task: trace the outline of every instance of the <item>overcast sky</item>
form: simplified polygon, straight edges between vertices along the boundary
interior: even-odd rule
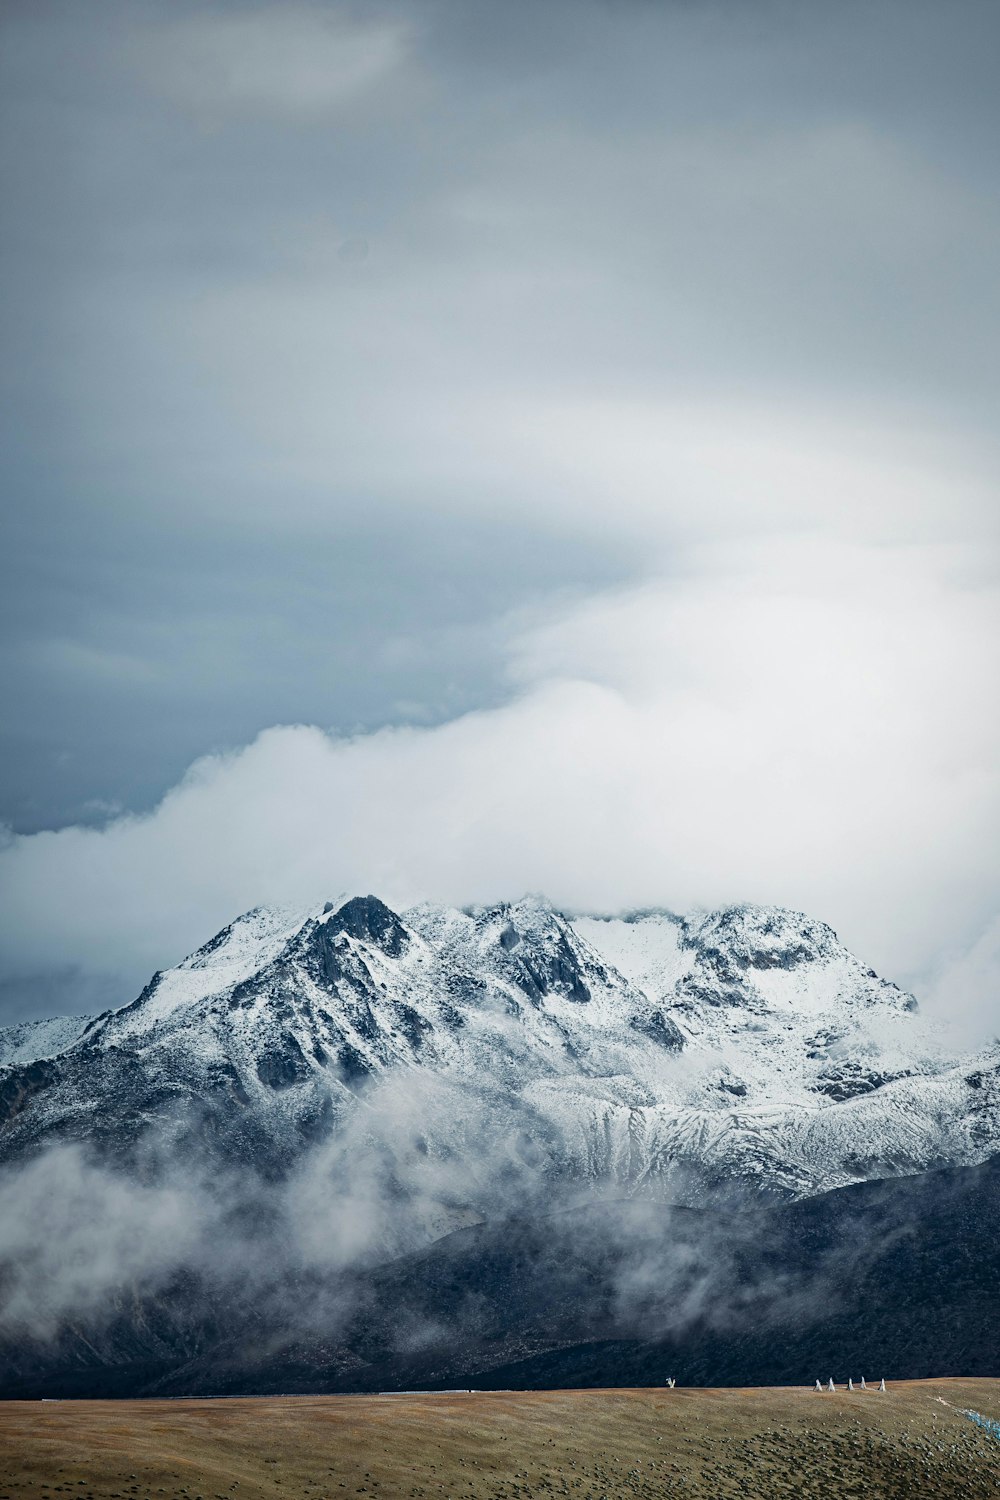
[[[997,1026],[998,459],[1000,12],[995,3],[552,0],[351,5],[14,2],[2,14],[3,331],[2,792],[0,1017],[117,1004],[247,906],[375,888],[392,901],[490,899],[536,888],[577,907],[776,900],[830,921],[868,959],[939,1007]]]

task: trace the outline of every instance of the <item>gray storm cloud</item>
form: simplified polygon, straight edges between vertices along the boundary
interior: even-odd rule
[[[997,583],[996,323],[996,7],[974,3],[723,6],[407,4],[99,5],[96,13],[48,2],[7,11],[3,69],[7,416],[2,576],[5,818],[14,830],[0,851],[3,1004],[11,1015],[117,1002],[247,906],[373,888],[390,901],[487,899],[536,888],[580,908],[768,899],[813,911],[878,966],[982,1030],[995,1020]]]

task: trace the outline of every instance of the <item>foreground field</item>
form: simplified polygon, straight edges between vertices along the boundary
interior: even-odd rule
[[[914,1500],[914,1496],[993,1500],[1000,1494],[1000,1442],[961,1413],[964,1407],[1000,1419],[1000,1381],[973,1379],[901,1383],[884,1394],[820,1394],[789,1388],[690,1390],[609,1390],[115,1402],[0,1403],[0,1500],[135,1500],[145,1496],[176,1500],[334,1500],[338,1496],[406,1497],[410,1500],[527,1500],[565,1495],[580,1500],[684,1496],[712,1500],[733,1496],[862,1496],[869,1500]]]

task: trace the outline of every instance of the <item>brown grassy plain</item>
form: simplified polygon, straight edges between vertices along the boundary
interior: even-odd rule
[[[794,1388],[554,1391],[146,1401],[0,1402],[0,1500],[332,1500],[360,1495],[404,1500],[615,1500],[683,1495],[694,1500],[726,1500],[730,1497],[864,1497],[868,1500],[995,1500],[1000,1494],[1000,1443],[961,1414],[962,1407],[1000,1418],[1000,1380],[955,1379],[901,1383],[884,1394],[819,1394]]]

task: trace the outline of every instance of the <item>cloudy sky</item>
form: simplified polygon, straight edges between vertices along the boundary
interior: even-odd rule
[[[995,1026],[998,929],[998,346],[1000,13],[992,0],[717,0],[411,0],[401,4],[12,1],[1,18],[3,256],[2,792],[0,1018],[117,1004],[247,906],[374,888],[390,900],[483,900],[540,888],[561,904],[605,909],[763,899],[806,909],[930,1004]]]

